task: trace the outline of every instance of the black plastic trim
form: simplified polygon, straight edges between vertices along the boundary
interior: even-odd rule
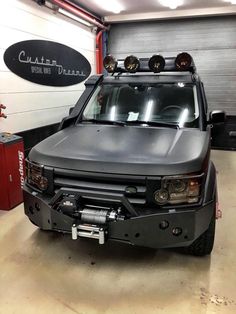
[[[54,206],[55,202],[56,204],[63,194],[74,194],[79,196],[83,198],[84,197],[89,197],[90,199],[106,201],[111,202],[118,202],[123,205],[132,216],[138,216],[137,212],[124,195],[120,193],[105,192],[85,190],[68,188],[61,188],[51,200],[49,204],[50,206]]]

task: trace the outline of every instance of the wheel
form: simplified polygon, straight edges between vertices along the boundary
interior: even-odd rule
[[[198,238],[188,247],[185,249],[186,253],[196,256],[203,256],[211,254],[213,247],[214,243],[215,231],[215,215],[213,215],[209,226],[207,230]]]

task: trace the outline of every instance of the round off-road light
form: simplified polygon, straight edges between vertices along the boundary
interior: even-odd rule
[[[103,62],[104,68],[108,71],[106,72],[113,73],[116,69],[117,65],[117,61],[112,55],[108,55],[104,58]]]
[[[167,190],[161,189],[162,190],[157,190],[154,194],[155,201],[159,204],[163,204],[167,203],[167,202],[169,198],[169,194]]]
[[[127,57],[126,58],[124,61],[124,66],[127,71],[131,73],[135,73],[139,68],[140,67],[140,63],[138,58],[132,55],[131,55]]]
[[[192,59],[191,55],[185,52],[178,54],[175,60],[175,63],[176,69],[183,71],[185,71],[189,69],[191,65],[192,61]]]
[[[157,73],[163,71],[165,66],[165,58],[164,60],[163,56],[159,55],[154,55],[149,59],[148,66],[149,64],[149,69],[155,73]]]

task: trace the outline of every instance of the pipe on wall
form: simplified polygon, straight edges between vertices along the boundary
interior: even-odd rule
[[[61,0],[52,0],[52,4],[53,3],[57,5],[61,8],[66,10],[75,15],[85,20],[93,25],[98,27],[100,29],[107,29],[107,27],[99,22],[93,17],[81,10],[77,7],[75,7],[65,1]]]
[[[101,74],[103,70],[103,50],[102,35],[104,31],[108,30],[108,27],[104,25],[95,19],[93,16],[81,9],[77,6],[76,7],[69,3],[65,1],[61,0],[52,0],[52,4],[53,3],[57,5],[61,8],[66,10],[90,23],[98,28],[99,30],[96,36],[96,70],[97,74]]]
[[[96,70],[97,74],[101,74],[103,70],[103,58],[102,39],[102,35],[104,31],[102,30],[101,30],[97,33],[96,38]]]
[[[91,17],[92,17],[100,22],[101,22],[102,25],[104,23],[102,22],[101,21],[101,16],[97,15],[96,15],[90,11],[85,9],[84,7],[79,4],[78,4],[77,0],[63,0],[66,2],[69,4],[70,4],[76,8],[77,8],[85,13],[86,13]]]

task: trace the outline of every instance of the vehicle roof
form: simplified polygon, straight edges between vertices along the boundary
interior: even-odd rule
[[[119,84],[130,83],[176,83],[180,82],[187,83],[193,83],[198,79],[196,75],[192,75],[188,73],[184,72],[178,73],[172,72],[174,73],[171,72],[167,73],[159,74],[147,73],[129,74],[127,73],[119,75],[107,76],[103,78],[103,83]]]

